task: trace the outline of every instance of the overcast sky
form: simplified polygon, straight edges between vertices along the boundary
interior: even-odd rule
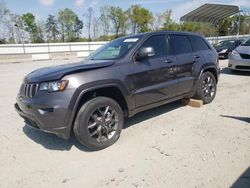
[[[94,9],[96,16],[99,16],[99,7],[106,5],[119,6],[126,10],[129,7],[133,4],[140,4],[144,7],[147,8],[154,13],[157,12],[162,12],[170,8],[174,12],[172,17],[175,21],[179,21],[179,18],[186,13],[206,3],[210,3],[231,4],[240,6],[242,9],[250,11],[250,0],[5,0],[7,6],[12,12],[20,14],[28,12],[32,13],[39,19],[45,20],[49,14],[55,14],[61,9],[65,8],[69,8],[75,11],[78,15],[81,20],[83,14],[87,8],[92,7]],[[5,1],[1,0],[0,1]]]

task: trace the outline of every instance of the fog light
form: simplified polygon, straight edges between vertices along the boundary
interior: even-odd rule
[[[39,114],[44,115],[44,114],[49,112],[53,112],[55,110],[52,108],[45,108],[43,109],[38,109]]]

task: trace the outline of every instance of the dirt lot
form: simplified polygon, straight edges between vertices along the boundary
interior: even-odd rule
[[[68,141],[60,139],[53,135],[33,130],[24,125],[23,121],[14,110],[13,106],[22,78],[28,73],[37,68],[57,64],[51,61],[45,62],[38,62],[0,65],[0,82],[1,88],[0,97],[1,101],[0,108],[0,141],[1,145],[0,158],[0,188],[57,187],[85,187],[89,188],[96,187],[189,187],[196,188],[231,187],[250,187],[250,99],[250,74],[232,74],[227,69],[223,69],[220,79],[217,96],[214,102],[201,108],[194,108],[182,105],[179,101],[148,111],[139,114],[127,121],[119,141],[111,147],[98,152],[88,152],[73,138]],[[226,67],[227,61],[221,61],[221,68]],[[68,63],[64,61],[59,63]]]

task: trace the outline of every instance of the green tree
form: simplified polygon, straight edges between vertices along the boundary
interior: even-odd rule
[[[71,9],[66,8],[60,11],[59,10],[58,17],[58,21],[61,28],[61,31],[62,41],[74,41],[77,35],[81,32],[82,26],[83,26],[82,21],[79,20],[78,17]]]
[[[37,30],[36,41],[34,42],[39,43],[43,43],[45,42],[44,35],[46,31],[46,25],[43,21],[39,21],[37,24]]]
[[[139,32],[145,32],[150,31],[149,25],[152,23],[153,16],[151,12],[147,9],[143,8],[142,7],[140,11],[141,19],[138,20]]]
[[[108,15],[112,23],[114,28],[115,36],[118,37],[120,33],[121,34],[124,34],[125,32],[126,22],[127,24],[128,18],[126,12],[124,11],[119,7],[116,7],[112,6],[110,7],[109,7],[108,11]]]
[[[55,17],[56,16],[50,15],[49,15],[46,21],[46,29],[48,40],[51,41],[55,42],[57,39],[57,37],[59,33],[58,23]]]
[[[169,27],[173,22],[172,18],[171,20],[172,11],[171,10],[167,10],[163,13],[163,17],[164,23],[163,22],[164,28],[168,29],[166,28],[170,28]]]
[[[153,15],[148,9],[144,8],[139,5],[132,5],[129,9],[128,11],[130,20],[132,24],[132,31],[133,33],[140,32],[146,32],[151,30],[149,26],[152,24],[153,19]]]
[[[219,35],[224,36],[230,33],[231,33],[232,30],[235,30],[235,26],[236,26],[233,22],[232,17],[227,17],[229,18],[225,18],[222,22],[218,24],[219,34]]]
[[[30,34],[31,40],[32,42],[36,42],[37,41],[38,33],[38,29],[37,25],[35,21],[35,16],[31,13],[25,13],[27,14],[23,14],[21,17],[24,23],[24,30],[28,32]]]
[[[81,33],[81,31],[83,27],[83,22],[82,21],[78,19],[78,18],[77,16],[74,26],[75,39],[77,39],[81,36],[79,36]]]

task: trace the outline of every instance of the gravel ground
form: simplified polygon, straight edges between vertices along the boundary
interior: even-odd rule
[[[0,82],[1,88],[0,97],[1,101],[0,110],[0,123],[1,127],[0,136],[1,149],[0,154],[0,188],[58,187],[64,187],[175,187],[199,188],[228,187],[250,187],[250,105],[250,74],[232,74],[225,67],[228,61],[224,60],[220,62],[223,68],[218,87],[218,92],[214,102],[201,108],[194,108],[182,105],[179,101],[141,113],[126,121],[125,127],[118,142],[107,149],[97,152],[87,152],[73,137],[68,141],[60,139],[53,135],[34,130],[25,126],[23,121],[14,110],[13,106],[17,92],[24,76],[33,70],[41,67],[70,62],[66,61],[56,63],[52,61],[45,61],[29,63],[7,64],[0,64]]]

